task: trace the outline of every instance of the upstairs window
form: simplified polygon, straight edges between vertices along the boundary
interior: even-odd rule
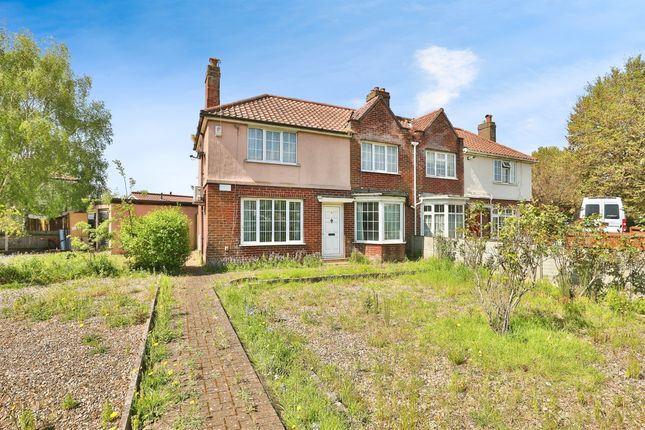
[[[434,151],[426,151],[426,176],[430,177],[449,178],[456,179],[456,155],[451,153],[438,152]]]
[[[368,172],[393,173],[398,173],[398,147],[394,145],[389,145],[363,142],[361,146],[361,170]]]
[[[494,160],[494,181],[499,183],[510,184],[515,184],[515,162],[510,161],[498,160]]]
[[[254,128],[248,128],[248,135],[247,159],[251,161],[262,161],[275,163],[296,164],[297,160],[297,140],[296,133],[290,132],[284,132]]]

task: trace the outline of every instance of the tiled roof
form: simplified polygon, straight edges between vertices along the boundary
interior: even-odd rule
[[[256,97],[214,107],[205,110],[210,114],[218,116],[266,122],[338,132],[345,132],[348,128],[348,123],[354,110],[349,108],[279,96],[265,94]]]
[[[373,97],[373,98],[366,102],[363,106],[358,109],[354,111],[351,117],[353,119],[359,119],[370,110],[373,105],[379,100],[379,97]]]
[[[133,200],[138,201],[156,202],[181,203],[192,203],[192,196],[157,193],[133,192],[132,195]]]
[[[337,132],[347,132],[349,128],[349,121],[353,119],[359,119],[373,107],[380,97],[375,97],[356,110],[350,108],[286,97],[264,94],[259,96],[205,109],[206,114],[214,116],[264,122]],[[463,138],[465,147],[479,153],[502,156],[528,161],[536,161],[533,157],[492,141],[488,140],[468,131],[458,128],[454,128],[458,135]],[[396,117],[402,126],[417,131],[424,131],[444,110],[441,108],[434,111],[413,119]],[[163,195],[163,199],[168,199],[170,195]],[[192,201],[190,197],[186,197],[187,201]]]
[[[423,131],[437,118],[437,116],[443,112],[443,108],[441,108],[434,111],[419,117],[412,119],[412,127],[414,130]]]
[[[535,158],[493,141],[484,138],[476,134],[460,128],[454,128],[458,136],[463,138],[465,147],[470,150],[480,153],[512,158],[527,161],[537,161]]]

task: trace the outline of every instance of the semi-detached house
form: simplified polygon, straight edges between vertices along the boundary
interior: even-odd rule
[[[497,208],[531,199],[531,167],[535,159],[496,142],[495,125],[488,115],[476,134],[452,126],[443,108],[416,118],[397,117],[390,108],[390,94],[382,88],[374,88],[368,94],[364,105],[356,109],[266,94],[230,103],[220,103],[220,60],[210,59],[206,75],[206,104],[200,114],[194,145],[198,161],[196,200],[200,205],[198,213],[198,246],[206,262],[267,254],[320,253],[326,259],[346,258],[354,249],[376,259],[402,259],[412,234],[456,237],[464,223],[464,212],[469,201],[481,201],[490,209],[489,218],[498,224],[512,212]]]

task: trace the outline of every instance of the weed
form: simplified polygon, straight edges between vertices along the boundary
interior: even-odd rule
[[[148,337],[144,361],[144,370],[139,389],[135,395],[132,407],[132,429],[137,430],[143,428],[160,417],[169,405],[181,399],[181,394],[175,387],[172,376],[174,371],[166,368],[164,360],[169,356],[167,345],[180,335],[181,329],[172,319],[172,310],[175,303],[172,294],[173,285],[170,278],[164,276],[159,278],[159,291],[155,314],[154,325]]]
[[[118,412],[114,410],[112,403],[108,399],[102,404],[101,420],[104,428],[110,427],[110,423],[114,422],[119,416]]]
[[[641,379],[641,364],[636,355],[632,353],[629,357],[626,370],[626,377],[632,379]]]
[[[102,342],[102,338],[98,335],[93,333],[84,336],[81,342],[83,345],[91,347],[90,355],[94,355],[106,353],[108,349]]]
[[[355,250],[353,250],[348,259],[349,263],[362,264],[370,264],[370,261],[368,257],[359,251]]]
[[[29,409],[25,409],[19,414],[18,419],[18,426],[20,430],[37,430],[36,420],[33,411]]]
[[[70,410],[75,408],[81,403],[73,397],[70,393],[67,393],[64,397],[61,405],[64,410]]]
[[[447,355],[450,361],[454,364],[458,366],[459,366],[463,364],[467,361],[467,352],[465,349],[461,348],[454,348],[449,350]]]
[[[457,394],[466,392],[467,388],[467,384],[464,378],[458,373],[455,372],[451,374],[449,385],[449,390]]]

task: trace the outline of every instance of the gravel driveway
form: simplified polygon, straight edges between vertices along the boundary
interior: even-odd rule
[[[67,429],[103,429],[102,413],[103,405],[108,400],[116,412],[121,410],[132,372],[137,362],[137,351],[144,334],[144,324],[120,328],[109,328],[101,317],[90,318],[81,323],[77,321],[62,321],[56,318],[41,322],[0,317],[0,428],[14,428],[14,418],[26,409],[32,410],[40,428]],[[62,407],[62,400],[68,392],[79,403],[77,407],[67,410]],[[96,345],[88,345],[87,339],[89,335],[99,339],[100,350]],[[17,291],[8,290],[0,293],[15,298]],[[115,417],[110,426],[116,425],[119,420]]]

